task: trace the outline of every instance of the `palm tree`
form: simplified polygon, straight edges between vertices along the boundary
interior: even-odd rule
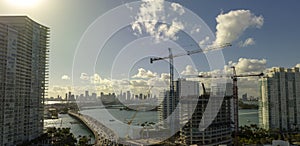
[[[78,145],[81,146],[88,146],[89,144],[89,139],[85,136],[84,136],[80,138],[78,142]]]

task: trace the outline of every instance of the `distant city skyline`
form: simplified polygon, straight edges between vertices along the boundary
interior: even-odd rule
[[[217,17],[223,14],[228,14],[232,11],[238,12],[238,10],[249,10],[253,16],[263,18],[263,24],[259,24],[251,26],[242,33],[237,39],[232,42],[233,46],[223,51],[226,64],[239,66],[236,69],[241,73],[245,73],[253,71],[260,72],[272,67],[289,67],[300,66],[300,61],[298,56],[300,45],[298,39],[299,30],[297,25],[299,20],[294,17],[299,13],[298,5],[298,1],[281,2],[275,1],[240,1],[236,0],[228,2],[212,1],[183,1],[176,0],[168,2],[175,2],[199,15],[212,31],[215,35],[217,31],[216,25],[224,20],[216,20]],[[0,15],[27,15],[41,23],[53,28],[50,33],[50,78],[49,97],[64,93],[72,89],[72,78],[76,81],[81,82],[87,86],[75,86],[75,91],[83,91],[89,88],[93,88],[93,85],[87,85],[86,80],[94,76],[94,72],[82,72],[82,74],[75,74],[72,76],[72,68],[73,58],[79,41],[85,31],[92,22],[100,16],[112,9],[127,2],[134,2],[121,0],[115,1],[106,0],[98,1],[95,0],[86,2],[70,0],[63,1],[53,0],[42,0],[35,5],[16,5],[7,1],[0,1]],[[185,66],[179,68],[178,73],[215,72],[210,70],[204,55],[197,55],[195,61],[204,63],[196,63],[196,69]],[[251,79],[252,83],[247,79],[239,80],[239,85],[240,93],[247,93],[256,97],[258,92],[257,81]],[[135,66],[131,73],[132,76],[140,74],[138,68],[143,68],[147,73],[149,71],[158,76],[158,78],[165,79],[165,75],[168,73],[168,69],[158,70],[152,70],[143,66]],[[95,72],[101,80],[98,81],[103,84],[111,84],[110,75],[109,71],[105,70],[96,70]],[[125,33],[117,34],[121,37],[113,37],[111,42],[117,42],[123,44],[132,40],[135,37]],[[118,47],[118,45],[113,45],[107,48],[109,54],[114,54],[114,47]],[[114,84],[123,82],[121,81],[114,81]],[[101,86],[101,91],[107,88]],[[105,61],[100,63],[105,64]],[[105,91],[110,93],[110,90]],[[145,62],[149,60],[145,59]]]

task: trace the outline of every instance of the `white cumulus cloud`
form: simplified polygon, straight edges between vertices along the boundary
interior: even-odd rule
[[[201,29],[199,28],[195,28],[193,29],[192,29],[190,33],[192,34],[199,33]]]
[[[81,73],[80,78],[80,79],[85,80],[89,80],[89,75],[86,73]]]
[[[160,79],[164,80],[168,80],[170,78],[170,74],[168,73],[162,73]]]
[[[177,18],[173,18],[171,24],[165,24],[167,15],[166,16],[165,11],[164,0],[142,0],[142,3],[139,9],[139,11],[138,15],[135,19],[135,21],[131,24],[132,30],[136,31],[136,33],[141,34],[142,34],[143,30],[151,36],[158,42],[162,40],[166,40],[173,39],[171,40],[176,40],[179,38],[175,35],[181,30],[185,28],[184,27],[183,23],[177,20]],[[171,9],[175,12],[176,12],[180,15],[184,14],[185,12],[183,8],[180,4],[176,3],[172,3],[171,5]]]
[[[63,97],[64,98],[65,98],[65,94],[69,92],[70,91],[72,91],[72,88],[69,86],[55,85],[53,85],[49,87],[48,92],[48,97],[57,97],[59,95]]]
[[[252,45],[256,44],[255,43],[255,42],[253,38],[249,38],[247,39],[243,42],[241,42],[239,43],[240,47],[246,47]]]
[[[144,68],[140,68],[139,67],[138,72],[137,74],[132,76],[132,78],[140,78],[144,79],[156,77],[157,75],[157,73],[153,73],[153,72],[149,70],[145,70]]]
[[[177,40],[179,38],[176,35],[176,33],[180,32],[179,31],[184,29],[184,26],[182,22],[178,21],[175,19],[174,21],[173,19],[171,26],[167,27],[169,28],[165,30],[160,32],[159,30],[160,35],[161,34],[164,34],[162,35],[166,37],[162,37],[162,39],[169,39],[169,38],[173,40]],[[157,37],[159,37],[158,35]]]
[[[227,13],[218,15],[216,18],[217,23],[216,30],[217,30],[215,43],[220,44],[231,43],[236,40],[242,35],[245,30],[251,27],[261,28],[263,26],[264,20],[263,16],[256,16],[249,10],[235,10]]]
[[[143,80],[133,80],[129,82],[131,83],[130,84],[135,87],[148,87],[147,81]]]
[[[238,75],[244,74],[242,75],[251,74],[257,74],[262,72],[266,72],[267,68],[266,67],[267,60],[265,59],[257,59],[241,58],[236,62],[230,61],[228,64],[224,66],[224,70],[214,70],[206,72],[200,72],[199,74],[204,76],[205,77],[213,77],[211,78],[201,78],[200,81],[204,83],[206,87],[210,87],[210,84],[212,80],[216,78],[217,79],[221,77],[219,76],[225,77],[230,82],[232,82],[231,78],[230,78],[233,72],[231,67],[234,66],[236,67],[236,71]],[[258,84],[259,80],[258,77],[248,77],[246,78],[239,78],[238,82],[239,90],[240,95],[246,93],[249,95],[257,97],[259,92],[258,89]]]
[[[255,59],[241,58],[237,61],[239,62],[234,62],[230,61],[228,64],[228,66],[225,66],[226,73],[231,71],[231,66],[235,66],[237,73],[247,74],[248,73],[257,73],[262,72],[266,69],[266,65],[267,61],[266,59]]]
[[[154,78],[149,79],[148,81],[148,85],[150,86],[163,87],[169,83],[170,75],[169,73],[162,73],[159,78],[159,76],[158,76]]]
[[[187,75],[198,75],[198,71],[190,65],[187,65],[185,69],[186,70],[184,70],[180,73],[183,75],[189,76]]]
[[[207,35],[204,39],[199,42],[199,46],[201,46],[207,44],[210,38],[209,38]]]
[[[93,76],[89,77],[92,84],[100,84],[102,80],[99,74],[95,73]]]
[[[112,86],[116,84],[121,83],[122,80],[112,80],[105,78],[100,78],[102,77],[98,74],[96,73],[93,75],[88,77],[89,80],[90,78],[90,83],[95,85],[99,85]]]
[[[171,6],[173,10],[174,11],[179,13],[179,15],[183,15],[185,12],[184,8],[179,4],[177,3],[172,3]]]
[[[64,75],[60,78],[63,80],[70,80],[71,79],[68,75]]]

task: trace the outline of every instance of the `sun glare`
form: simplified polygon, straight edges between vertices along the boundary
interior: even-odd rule
[[[37,5],[40,0],[7,0],[10,4],[14,6],[25,7],[31,7]]]

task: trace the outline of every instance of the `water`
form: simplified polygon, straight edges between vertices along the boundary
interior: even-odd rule
[[[59,114],[59,119],[48,119],[44,120],[44,126],[45,128],[49,127],[64,128],[70,128],[70,132],[73,133],[76,138],[79,139],[79,136],[85,136],[89,137],[90,135],[92,136],[91,141],[93,143],[95,139],[92,133],[82,124],[78,121],[67,114]]]
[[[90,110],[85,110],[79,111],[83,114],[88,115],[94,118],[99,121],[106,126],[111,129],[118,134],[118,136],[123,138],[129,135],[131,137],[135,137],[134,134],[139,133],[139,132],[142,128],[141,126],[137,126],[139,125],[146,122],[152,122],[157,123],[158,121],[158,116],[156,111],[137,111],[139,112],[123,110],[115,109],[88,109]],[[128,124],[132,119],[132,122],[130,126]]]
[[[141,111],[137,112],[134,118],[135,111],[131,111],[115,109],[88,109],[80,111],[82,114],[86,114],[94,118],[102,123],[106,126],[110,128],[117,133],[119,137],[125,137],[128,135],[132,136],[134,130],[130,129],[127,123],[133,118],[131,127],[134,126],[135,130],[140,130],[142,126],[137,126],[145,122],[151,122],[158,123],[158,113],[155,111],[147,111],[143,112]],[[49,120],[45,120],[45,127],[71,127],[70,131],[78,138],[79,135],[84,136],[88,136],[93,134],[90,131],[86,129],[86,127],[73,118],[68,115],[64,114],[60,114],[59,119]],[[254,124],[258,124],[258,109],[243,109],[239,111],[239,126]],[[76,122],[78,124],[70,124]],[[91,140],[94,141],[94,136]],[[60,124],[62,119],[62,125]]]
[[[120,136],[118,137],[123,137],[127,136],[130,132],[129,127],[126,123],[128,123],[135,113],[135,111],[130,111],[115,109],[90,109],[88,110],[84,110],[80,113],[85,114],[90,116],[94,118],[113,130],[114,131]],[[239,125],[241,126],[245,125],[256,124],[258,125],[258,110],[256,109],[241,109],[243,110],[239,110]],[[157,123],[158,121],[158,116],[156,111],[151,111],[141,112],[141,111],[136,114],[135,118],[133,118],[132,125],[130,126],[135,126],[136,130],[142,127],[138,126],[136,125],[138,125],[145,122],[152,122]]]
[[[241,126],[253,124],[259,125],[258,112],[258,110],[256,109],[242,109],[240,110],[239,111],[239,126]]]

